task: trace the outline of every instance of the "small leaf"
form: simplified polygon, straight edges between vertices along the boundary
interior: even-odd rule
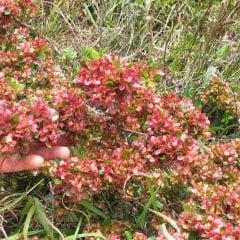
[[[78,69],[74,69],[72,72],[72,76],[73,78],[77,77],[79,69],[78,71]]]
[[[89,51],[90,55],[93,60],[96,60],[100,58],[100,56],[98,52],[92,48],[90,46]]]
[[[30,207],[31,208],[33,204],[33,199],[31,199],[33,198],[29,199],[21,212],[20,218],[18,222],[18,224],[16,228],[16,230],[19,229],[22,224],[25,217],[29,211]]]
[[[164,204],[158,200],[156,200],[156,205],[159,210],[162,210],[164,206]]]
[[[132,236],[131,232],[127,231],[124,231],[124,236],[125,236],[127,240],[132,240]]]
[[[159,82],[163,79],[162,78],[160,74],[156,74],[155,76],[154,74],[153,81],[155,82]]]
[[[57,184],[55,185],[60,184],[62,183],[62,180],[55,178],[53,180],[54,184]]]
[[[25,88],[25,85],[21,83],[20,83],[14,79],[10,77],[7,77],[6,79],[10,87],[11,87],[17,91],[19,91]]]
[[[184,211],[188,213],[192,212],[191,208],[188,204],[184,204],[183,207]]]
[[[12,115],[12,118],[15,124],[19,123],[19,115],[16,113]]]

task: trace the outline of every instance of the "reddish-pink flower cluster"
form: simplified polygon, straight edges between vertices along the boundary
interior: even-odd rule
[[[192,191],[191,198],[186,202],[187,210],[180,214],[179,218],[179,222],[182,229],[187,232],[197,232],[199,236],[205,239],[237,239],[240,235],[240,195],[239,191],[240,183],[239,177],[240,171],[239,167],[240,151],[240,140],[238,139],[231,142],[209,146],[208,155],[199,156],[197,160],[189,171],[188,180],[186,181],[191,183]]]
[[[75,157],[61,164],[55,172],[55,176],[61,179],[63,191],[67,189],[74,199],[80,199],[84,196],[83,192],[89,191],[95,193],[108,188],[117,189],[122,186],[128,177],[139,172],[146,172],[153,167],[172,165],[181,171],[185,164],[191,164],[197,157],[199,153],[197,138],[208,131],[209,120],[192,105],[190,101],[183,98],[178,98],[171,93],[164,96],[157,95],[146,88],[141,81],[141,65],[127,65],[123,59],[119,57],[106,56],[83,66],[79,72],[78,77],[74,80],[76,84],[82,91],[81,97],[75,89],[70,89],[55,97],[55,103],[58,107],[59,118],[64,130],[68,132],[77,133],[81,148],[86,157],[77,161]],[[167,105],[170,100],[171,104]]]
[[[21,1],[5,0],[0,0],[0,37],[1,41],[0,46],[0,67],[1,77],[5,77],[9,81],[14,82],[16,89],[22,82],[21,88],[25,88],[30,87],[33,91],[38,87],[51,87],[65,80],[63,75],[60,69],[56,68],[49,54],[49,50],[45,40],[40,37],[32,37],[28,28],[20,23],[20,17],[32,15],[35,13],[35,7],[30,0]],[[20,89],[18,89],[18,95],[19,94]]]
[[[52,120],[51,114],[51,110],[47,104],[43,100],[39,99],[32,103],[27,102],[26,100],[19,103],[12,103],[4,99],[0,101],[0,114],[1,118],[0,123],[0,136],[1,142],[0,147],[0,151],[2,155],[10,155],[16,152],[27,153],[30,147],[35,143],[41,142],[47,145],[51,144],[57,141],[60,135],[57,124]]]
[[[0,29],[3,30],[3,29],[5,30],[8,26],[12,25],[13,20],[15,20],[15,18],[19,17],[21,11],[19,7],[14,1],[10,0],[1,0],[0,3],[0,18],[1,22]]]
[[[0,0],[0,5],[0,85],[1,104],[0,145],[1,156],[5,157],[16,152],[27,153],[31,145],[42,143],[50,145],[57,141],[61,133],[61,129],[58,122],[54,119],[53,114],[55,111],[51,106],[48,95],[52,92],[65,84],[65,78],[60,69],[55,66],[49,55],[49,51],[44,39],[40,37],[32,37],[28,28],[19,23],[20,19],[23,15],[31,15],[35,13],[35,8],[31,1],[26,0],[24,1]],[[44,94],[38,94],[44,86]]]

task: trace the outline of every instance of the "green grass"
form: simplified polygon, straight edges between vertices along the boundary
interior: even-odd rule
[[[100,1],[89,0],[85,1],[42,1],[40,14],[33,26],[39,34],[45,36],[56,51],[56,56],[60,64],[68,62],[68,66],[77,67],[77,59],[84,57],[83,47],[89,46],[97,49],[101,48],[106,53],[123,55],[132,61],[157,62],[163,66],[168,75],[167,79],[170,89],[196,100],[206,85],[212,73],[218,73],[233,84],[237,85],[240,75],[239,65],[240,61],[239,55],[240,15],[239,8],[236,1],[224,1],[210,0],[206,1],[148,0],[137,0],[133,1],[127,0],[114,0]]]

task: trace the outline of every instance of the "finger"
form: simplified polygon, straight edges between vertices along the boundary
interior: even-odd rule
[[[17,156],[12,156],[2,160],[0,172],[4,173],[11,172],[15,172],[27,170],[32,170],[40,167],[44,161],[44,160],[41,156],[35,155],[29,155],[22,159],[21,160],[16,157]]]
[[[44,147],[39,147],[35,149],[31,153],[31,154],[38,155],[42,156],[45,160],[49,160],[53,159],[57,157],[63,159],[68,159],[70,156],[70,151],[67,147],[61,146],[54,146],[50,148]]]

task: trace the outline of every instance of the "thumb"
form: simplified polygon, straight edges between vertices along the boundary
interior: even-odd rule
[[[27,170],[32,170],[38,168],[43,164],[44,160],[41,156],[37,155],[29,155],[24,158],[25,159],[20,160],[13,156],[10,157],[5,159],[4,160],[1,164],[1,167],[0,172],[4,173],[11,172],[15,172]]]

